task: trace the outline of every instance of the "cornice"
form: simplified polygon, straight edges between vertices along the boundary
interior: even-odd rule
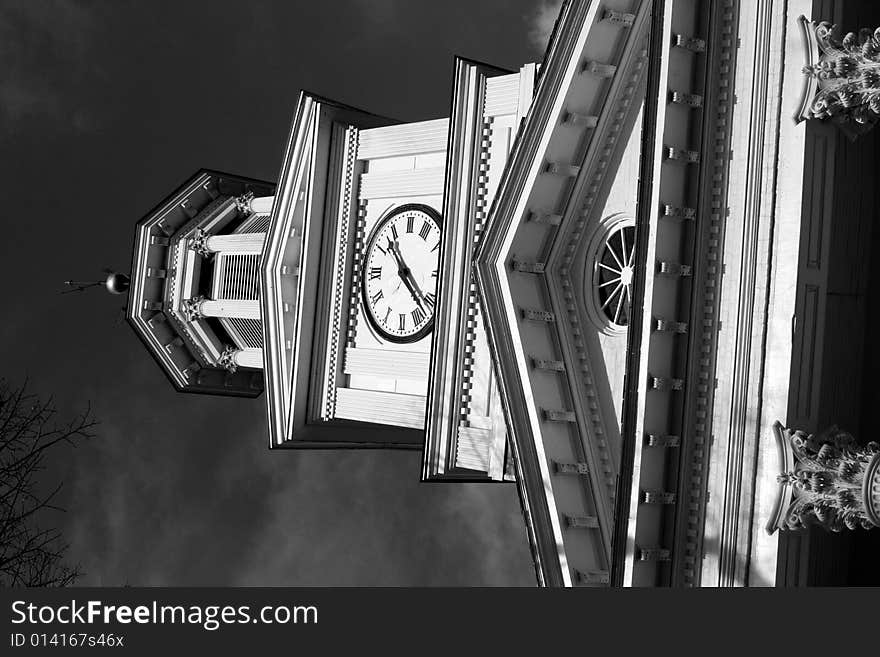
[[[708,63],[702,82],[704,105],[701,144],[702,160],[699,187],[700,193],[694,225],[693,277],[689,326],[687,379],[691,390],[685,401],[685,421],[679,455],[676,533],[673,545],[673,572],[671,584],[681,586],[699,586],[700,579],[710,447],[713,433],[713,416],[725,228],[727,219],[728,181],[731,156],[731,135],[734,104],[734,75],[736,68],[736,28],[739,6],[738,0],[721,0],[713,5],[708,27],[706,59]],[[760,160],[745,165],[757,173],[762,170]],[[739,296],[746,303],[754,303],[754,295]],[[766,107],[766,95],[759,106],[750,109],[762,110]],[[758,110],[758,124],[763,124],[763,113]],[[766,74],[766,69],[759,68],[754,75]]]
[[[669,512],[662,507],[642,504],[642,486],[648,484],[651,489],[664,481],[668,449],[674,449],[681,437],[669,437],[675,430],[671,409],[682,382],[673,378],[676,372],[668,362],[675,352],[662,342],[675,336],[657,336],[652,332],[653,317],[665,315],[675,304],[664,293],[670,289],[675,292],[679,283],[675,278],[655,284],[659,269],[656,265],[658,235],[665,227],[661,225],[661,202],[681,205],[688,176],[683,171],[666,169],[679,163],[665,161],[670,151],[665,141],[667,132],[677,136],[688,135],[691,130],[671,122],[683,119],[688,124],[690,116],[678,117],[669,107],[669,71],[675,47],[667,35],[673,35],[673,11],[676,0],[654,0],[650,32],[646,99],[636,223],[636,250],[632,310],[628,341],[627,371],[623,406],[621,472],[617,503],[612,583],[625,586],[659,584],[660,564],[651,558],[642,560],[641,549],[664,548],[664,521]],[[695,64],[687,59],[689,53],[682,53],[686,58],[679,63],[689,68]],[[682,43],[697,43],[686,40],[697,35],[682,35]],[[690,144],[673,143],[674,147],[685,148]],[[659,556],[661,551],[649,552],[650,557]],[[648,403],[652,404],[651,412],[646,411]],[[652,348],[657,350],[652,360]]]
[[[796,20],[798,6],[776,0],[755,7],[739,2],[739,25],[742,32],[738,58],[752,67],[737,75],[730,92],[737,95],[737,105],[731,109],[732,149],[741,165],[728,172],[727,206],[732,211],[722,248],[727,270],[717,296],[725,319],[716,341],[718,368],[724,371],[714,392],[714,439],[707,458],[707,482],[712,497],[707,499],[703,531],[715,538],[702,547],[703,560],[699,582],[705,586],[735,586],[773,583],[776,573],[776,546],[759,529],[768,502],[761,489],[772,485],[777,470],[763,471],[768,464],[773,421],[784,413],[788,403],[791,332],[800,230],[805,131],[791,120],[802,75]]]

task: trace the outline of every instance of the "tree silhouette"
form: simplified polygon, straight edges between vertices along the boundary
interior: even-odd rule
[[[41,523],[47,511],[64,511],[54,503],[63,484],[46,481],[46,458],[64,444],[74,446],[92,436],[91,431],[97,424],[89,409],[67,423],[58,423],[52,398],[42,399],[27,390],[27,383],[17,387],[10,386],[6,379],[0,379],[0,586],[65,586],[73,583],[80,574],[78,568],[67,565],[64,560],[68,546],[58,528],[44,528]]]

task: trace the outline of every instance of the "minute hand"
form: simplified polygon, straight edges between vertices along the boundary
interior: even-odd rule
[[[424,296],[412,275],[411,269],[407,265],[399,249],[399,245],[396,241],[391,244],[391,249],[399,268],[397,273],[406,286],[413,298],[422,310],[424,310],[423,300]]]

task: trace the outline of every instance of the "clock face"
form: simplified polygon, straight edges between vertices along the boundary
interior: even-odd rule
[[[433,326],[440,251],[440,215],[426,205],[410,204],[398,207],[375,226],[366,246],[363,274],[363,300],[370,323],[383,339],[399,343],[415,342],[428,334]]]

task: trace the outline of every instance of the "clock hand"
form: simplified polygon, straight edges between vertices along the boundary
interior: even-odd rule
[[[411,269],[407,265],[399,249],[399,244],[396,240],[390,243],[390,248],[398,265],[398,275],[404,283],[414,300],[421,309],[425,312],[424,302],[424,295],[421,291],[412,275]]]
[[[395,260],[398,270],[397,272],[401,282],[405,282],[405,273],[408,269],[398,249],[398,243],[388,238],[388,251],[390,251]],[[400,285],[398,285],[395,291],[399,290]]]
[[[388,244],[388,249],[392,254],[398,267],[399,271],[406,268],[406,264],[403,260],[402,256],[399,251],[399,246],[397,241],[392,241],[389,237]]]
[[[407,276],[403,278],[403,281],[417,305],[425,312],[425,308],[423,302],[423,296],[411,276]]]
[[[418,284],[412,275],[411,270],[406,270],[406,277],[409,282],[411,290],[414,296],[417,296],[416,300],[419,305],[422,306],[422,302],[424,301],[425,297]]]

